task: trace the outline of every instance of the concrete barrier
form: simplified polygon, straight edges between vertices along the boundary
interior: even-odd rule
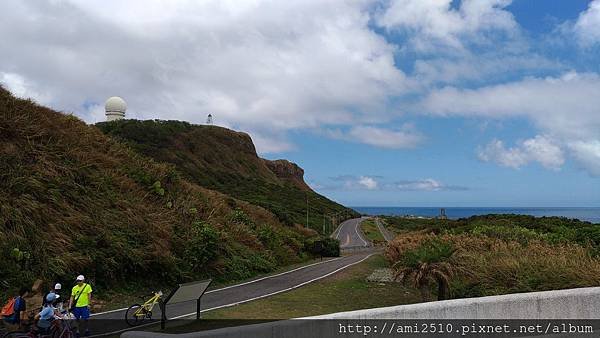
[[[414,319],[600,319],[600,287],[584,288],[515,294],[440,301],[336,313],[321,316],[307,317],[300,319]],[[313,337],[324,336],[323,325],[317,325],[318,320],[312,321],[316,325],[311,325],[310,321],[303,321],[287,320],[282,321],[199,332],[177,335],[143,332],[126,332],[121,337],[213,337],[217,338],[250,337]]]
[[[305,318],[306,319],[600,319],[600,287],[583,288],[514,294],[440,301],[352,311]]]

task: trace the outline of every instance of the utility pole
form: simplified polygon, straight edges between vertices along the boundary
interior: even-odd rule
[[[306,224],[306,228],[309,228],[309,207],[308,198],[308,194],[306,193]]]
[[[327,235],[326,234],[326,228],[325,230],[326,224],[326,216],[324,212],[323,217],[323,236]]]

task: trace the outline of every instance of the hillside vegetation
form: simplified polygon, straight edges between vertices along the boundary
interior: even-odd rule
[[[322,231],[325,216],[326,223],[330,224],[329,216],[337,212],[343,213],[346,217],[357,216],[355,212],[327,199],[311,190],[303,180],[303,170],[296,165],[285,160],[271,161],[259,158],[249,135],[216,126],[206,125],[193,125],[182,121],[138,120],[121,120],[109,122],[98,123],[97,127],[105,133],[127,143],[135,150],[160,162],[172,163],[183,176],[198,185],[224,193],[265,208],[275,214],[282,223],[289,225],[297,224],[306,225],[306,201],[308,197],[309,210],[309,226],[318,231]]]
[[[188,180],[189,172],[174,165],[153,160],[78,119],[12,96],[8,91],[0,88],[0,255],[0,281],[4,295],[40,277],[48,282],[63,281],[70,285],[74,276],[81,273],[91,278],[98,287],[121,285],[125,282],[164,283],[208,277],[224,280],[241,279],[304,259],[316,232],[284,224],[268,210],[222,193],[202,187],[194,180]],[[275,183],[278,178],[263,167],[246,161],[252,158],[253,150],[241,134],[239,138],[225,140],[246,146],[247,153],[240,154],[240,147],[235,147],[236,153],[228,153],[226,159],[209,151],[199,156],[209,167],[221,162],[231,176],[216,178],[214,184],[229,185],[228,179],[237,171]],[[163,125],[167,127],[194,128],[183,123]],[[334,208],[343,208],[321,198],[323,203]],[[194,149],[196,155],[206,150]],[[154,140],[162,143],[158,134]],[[205,147],[216,146],[212,142]]]
[[[435,293],[439,299],[469,297],[592,286],[600,286],[600,224],[596,224],[558,217],[538,217],[519,215],[487,215],[455,220],[421,219],[409,219],[398,217],[384,217],[388,226],[399,234],[387,249],[386,256],[395,269],[398,277],[414,287],[420,289],[424,299]]]

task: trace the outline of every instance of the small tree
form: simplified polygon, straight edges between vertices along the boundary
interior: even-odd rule
[[[431,283],[436,282],[438,289],[438,300],[443,300],[449,297],[449,288],[450,280],[454,274],[454,269],[449,260],[455,251],[451,243],[442,241],[436,238],[432,240],[425,242],[415,249],[404,252],[398,261],[392,266],[396,270],[394,278],[403,282],[407,281],[411,281],[413,286],[419,290],[424,301],[428,299],[429,291]]]

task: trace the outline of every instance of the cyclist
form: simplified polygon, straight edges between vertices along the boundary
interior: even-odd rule
[[[37,321],[38,334],[49,334],[52,323],[55,319],[57,315],[57,311],[53,304],[57,299],[57,295],[51,291],[45,298],[45,304],[42,309],[35,317]]]
[[[72,289],[69,306],[77,320],[77,329],[76,336],[79,336],[80,328],[84,327],[86,336],[89,336],[88,321],[90,314],[90,309],[92,298],[92,288],[89,284],[85,283],[85,277],[82,275],[78,275],[76,279],[77,284]]]

